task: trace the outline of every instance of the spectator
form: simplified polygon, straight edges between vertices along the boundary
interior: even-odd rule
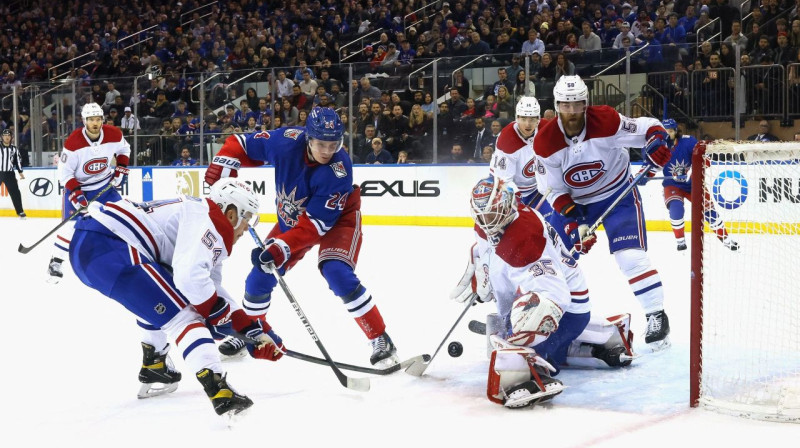
[[[762,114],[778,114],[780,110],[781,98],[783,91],[782,74],[779,68],[773,65],[773,57],[769,54],[764,54],[759,61],[759,66],[750,71],[750,80],[752,84],[751,93],[753,99],[754,107]]]
[[[103,109],[107,111],[109,110],[110,106],[114,104],[115,98],[121,95],[121,94],[115,87],[114,83],[109,81],[106,85],[107,90],[105,94],[104,101],[102,104]]]
[[[132,109],[129,107],[124,107],[124,115],[121,119],[120,127],[124,135],[133,135],[134,131],[140,129],[138,118],[132,115]]]
[[[301,90],[300,85],[296,84],[292,87],[293,94],[290,98],[291,105],[299,110],[298,111],[307,111],[311,106],[311,102],[305,94]]]
[[[287,126],[295,126],[298,120],[299,112],[297,108],[291,104],[290,98],[286,97],[281,100],[282,106],[282,113],[283,123]]]
[[[482,148],[481,152],[481,156],[479,159],[481,163],[490,163],[495,149],[492,145],[487,145]]]
[[[470,81],[464,77],[464,74],[462,70],[457,70],[453,72],[453,87],[457,89],[459,93],[461,98],[465,99],[471,97]]]
[[[613,46],[615,38],[621,31],[617,28],[609,17],[605,17],[602,22],[602,28],[598,29],[597,33],[601,40],[602,48],[610,48]]]
[[[486,97],[490,94],[497,96],[499,87],[502,85],[506,87],[510,92],[513,88],[513,82],[508,80],[506,68],[502,67],[497,69],[498,80],[486,88],[484,92],[484,97]]]
[[[516,80],[519,72],[523,70],[523,68],[520,64],[521,56],[517,54],[514,54],[511,60],[512,62],[510,66],[506,67],[507,77],[510,80]],[[510,91],[514,90],[512,86],[509,90]]]
[[[380,63],[380,71],[386,73],[394,73],[394,69],[398,62],[399,53],[398,53],[396,48],[396,44],[390,42],[386,48],[386,53],[383,57]]]
[[[481,39],[481,35],[478,33],[473,31],[470,36],[470,43],[466,51],[466,55],[472,56],[476,56],[489,54],[492,52],[490,47],[488,43]]]
[[[763,56],[770,56],[773,60],[773,50],[771,49],[769,40],[767,36],[762,34],[758,39],[758,43],[755,49],[750,53],[750,57],[752,61],[756,62],[760,62]]]
[[[279,70],[277,74],[278,79],[275,83],[277,95],[281,98],[285,98],[292,95],[292,87],[294,86],[294,82],[287,78],[285,70]],[[255,93],[255,90],[252,91]]]
[[[447,102],[442,102],[439,106],[439,112],[437,116],[438,136],[438,144],[445,147],[449,146],[453,143],[455,136],[455,121],[449,109]]]
[[[462,146],[459,144],[453,144],[450,151],[449,155],[443,158],[439,163],[446,164],[454,164],[465,163],[469,160],[465,156],[463,152]]]
[[[770,133],[770,123],[766,120],[760,120],[758,127],[758,133],[751,135],[747,138],[748,141],[752,141],[769,142],[779,141],[778,137]]]
[[[305,127],[308,116],[308,112],[304,109],[299,111],[298,117],[298,121],[296,126]]]
[[[180,157],[175,160],[171,163],[171,166],[195,166],[198,164],[197,160],[193,159],[190,152],[189,146],[183,146],[180,153]]]
[[[463,111],[467,109],[467,106],[461,98],[460,93],[457,88],[453,87],[449,89],[450,97],[447,101],[451,114],[455,117],[460,117]]]
[[[782,31],[778,33],[777,40],[777,45],[774,51],[774,63],[782,65],[785,67],[796,57],[796,49],[789,46],[788,33]]]
[[[432,118],[436,106],[434,103],[432,94],[429,92],[425,92],[424,97],[424,102],[421,106],[422,111],[426,113],[428,117]]]
[[[602,46],[602,42],[599,36],[594,33],[589,22],[585,21],[581,24],[582,30],[582,34],[578,39],[578,44],[579,54],[582,55],[583,61],[590,62],[596,61],[599,57]]]
[[[748,39],[741,31],[741,22],[738,20],[733,20],[731,26],[731,34],[725,38],[723,42],[738,46],[741,53],[747,52],[748,46]]]
[[[409,162],[408,157],[408,152],[404,150],[400,150],[398,154],[397,164],[409,164],[412,162]]]
[[[409,127],[409,119],[403,113],[402,107],[398,104],[392,106],[391,114],[388,123],[386,131],[384,132],[386,145],[386,149],[393,154],[397,153],[399,149],[407,146],[407,142]]]
[[[719,54],[713,53],[710,57],[710,61],[704,73],[705,76],[700,87],[701,107],[701,112],[708,116],[715,116],[730,115],[732,103],[732,94],[730,90],[733,86],[728,83],[730,76],[730,72],[722,67]]]
[[[298,84],[302,93],[308,97],[313,97],[317,93],[317,89],[318,85],[316,80],[312,79],[310,68],[302,71],[302,79]]]
[[[383,143],[380,137],[375,137],[371,143],[372,151],[366,156],[365,161],[366,164],[390,164],[394,162],[392,156],[387,150],[383,148]]]
[[[473,149],[472,152],[472,158],[476,159],[476,160],[480,158],[482,149],[487,146],[495,146],[495,141],[490,130],[486,129],[483,118],[478,116],[474,120],[474,132],[470,133],[470,141]]]
[[[375,126],[371,124],[367,124],[364,129],[363,133],[363,137],[355,139],[354,144],[354,152],[359,160],[365,160],[370,151],[372,151],[372,140],[377,136]]]
[[[376,134],[379,136],[383,136],[389,127],[388,116],[389,111],[385,111],[379,101],[373,101],[370,106],[370,114],[367,122],[374,125],[376,129]]]
[[[678,25],[682,26],[687,33],[693,33],[695,30],[695,26],[699,16],[694,5],[690,3],[686,8],[685,12],[683,17],[679,18]]]
[[[508,88],[504,84],[498,88],[497,104],[498,117],[506,120],[513,119],[515,112],[515,103]]]
[[[520,97],[528,95],[531,96],[535,96],[535,87],[534,83],[527,79],[526,71],[522,70],[517,75],[512,95],[516,102]]]
[[[522,44],[521,53],[528,56],[534,53],[538,53],[541,56],[545,53],[545,46],[541,39],[539,39],[537,30],[532,27],[528,32],[528,39]]]
[[[358,100],[359,101],[363,98],[368,98],[371,100],[379,100],[381,95],[381,91],[377,88],[371,85],[370,81],[367,77],[362,77],[360,81],[360,88],[358,91],[358,96],[354,95],[354,101]]]
[[[165,92],[162,90],[157,91],[157,95],[155,103],[149,108],[148,115],[154,117],[161,119],[170,117],[174,111],[172,104],[166,100]]]
[[[622,22],[620,26],[620,31],[615,38],[612,48],[618,49],[622,48],[622,39],[625,37],[629,37],[632,45],[638,41],[631,31],[630,25],[626,22]]]
[[[422,107],[418,104],[414,104],[409,115],[409,136],[410,146],[412,150],[412,158],[418,159],[424,156],[427,158],[427,154],[423,155],[423,148],[428,148],[426,140],[431,129],[431,120],[426,113],[423,112]]]
[[[566,55],[563,52],[556,55],[555,72],[555,78],[556,82],[561,76],[568,76],[575,75],[575,67],[574,63],[567,59]]]

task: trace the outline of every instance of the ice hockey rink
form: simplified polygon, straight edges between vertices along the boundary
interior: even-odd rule
[[[548,405],[513,411],[486,400],[487,360],[484,337],[469,332],[466,323],[473,318],[484,321],[493,304],[473,306],[450,339],[464,343],[464,355],[455,359],[441,352],[420,379],[400,371],[390,376],[370,376],[372,389],[364,394],[343,388],[329,368],[285,357],[276,363],[251,359],[227,363],[230,384],[256,402],[246,417],[229,429],[212,409],[193,373],[186,370],[176,349],[171,357],[184,376],[176,393],[144,400],[136,399],[141,352],[135,318],[115,302],[86,287],[68,270],[58,286],[46,283],[46,266],[53,248],[49,241],[25,256],[17,252],[18,243],[32,244],[59,222],[55,219],[0,218],[0,284],[3,300],[4,333],[2,379],[4,402],[2,429],[6,447],[78,446],[83,447],[210,446],[244,447],[335,446],[358,447],[484,447],[492,445],[531,447],[603,447],[722,446],[729,447],[766,446],[798,439],[800,425],[755,421],[689,408],[689,254],[676,252],[671,233],[650,232],[650,255],[663,279],[674,347],[665,353],[644,355],[623,370],[565,370],[558,377],[569,387]],[[366,226],[357,273],[377,302],[402,359],[433,352],[463,307],[447,298],[450,290],[461,276],[472,236],[469,228]],[[370,349],[366,339],[318,274],[314,257],[307,257],[285,279],[334,360],[367,366]],[[636,347],[643,347],[644,316],[608,251],[602,233],[598,244],[580,263],[587,277],[596,316],[632,312]],[[269,321],[291,350],[321,356],[281,290],[275,290]],[[226,289],[241,298],[253,242],[245,234],[224,267]],[[270,224],[260,224],[257,231],[265,236]],[[730,256],[746,256],[746,249]],[[350,376],[368,376],[346,371]]]

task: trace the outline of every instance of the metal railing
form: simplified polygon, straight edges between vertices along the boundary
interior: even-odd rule
[[[637,48],[633,51],[626,51],[626,55],[615,61],[593,76],[594,79],[605,74],[617,66],[628,60],[629,58],[634,56],[641,52],[651,45],[648,43],[642,46]]]
[[[419,8],[415,10],[410,13],[403,16],[403,28],[404,32],[407,31],[410,26],[414,26],[422,20],[417,20],[416,22],[409,24],[407,23],[407,19],[412,16],[416,16],[418,12],[422,11],[429,8],[433,8],[434,10],[433,14],[429,15],[428,17],[435,15],[437,11],[435,8],[436,4],[440,2],[434,1]]]
[[[118,40],[116,44],[116,48],[120,49],[120,46],[123,41],[137,37],[141,34],[156,29],[158,29],[159,25],[154,25],[144,29],[137,32],[124,37]],[[125,48],[126,49],[139,44],[143,42],[143,41],[139,41]],[[145,40],[145,41],[151,39],[149,38]]]
[[[425,73],[425,69],[430,66],[438,62],[441,58],[434,59],[413,71],[408,75],[408,90],[411,91],[423,90],[419,88],[413,88],[411,84],[412,83],[412,79],[418,72],[422,73],[420,77],[424,80]]]
[[[204,85],[209,81],[217,77],[226,74],[221,72],[220,72],[212,75],[198,83],[196,85],[191,87],[190,92],[189,99],[194,103],[200,103],[200,100],[194,100],[194,91]]]
[[[786,106],[785,117],[797,117],[800,113],[800,63],[787,64],[785,90],[786,98],[785,102]]]
[[[364,40],[369,37],[377,33],[381,33],[386,30],[382,28],[380,28],[358,37],[352,41],[347,43],[339,48],[339,61],[343,62],[353,56],[361,53],[364,49]],[[356,44],[357,42],[360,46],[359,51],[353,52],[343,59],[342,56],[342,51],[347,48]]]
[[[215,0],[209,3],[205,4],[183,13],[180,14],[179,21],[182,27],[183,26],[190,23],[195,19],[184,21],[184,17],[187,15],[193,14],[198,11],[218,4],[219,2]],[[208,13],[200,17],[202,18],[207,16],[212,13]]]
[[[451,86],[455,84],[455,73],[458,71],[462,71],[470,65],[482,58],[485,56],[483,55],[479,55],[472,59],[466,63],[454,69],[452,74],[451,75]]]
[[[721,35],[721,32],[719,32],[707,39],[702,39],[702,35],[701,31],[708,27],[712,27],[721,22],[719,16],[706,24],[702,26],[696,30],[696,56],[700,54],[701,41],[711,41],[715,37]]]
[[[48,79],[53,80],[63,76],[63,74],[55,77],[52,76],[52,71],[57,68],[68,64],[73,64],[74,66],[74,61],[95,53],[95,51],[91,51],[87,52],[78,56],[49,68],[48,71]]]

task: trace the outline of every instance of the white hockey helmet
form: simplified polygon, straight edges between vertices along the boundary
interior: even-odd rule
[[[480,180],[473,188],[471,198],[471,214],[477,225],[489,235],[494,235],[499,233],[511,222],[516,218],[517,210],[516,185],[512,182],[506,182],[491,176]]]
[[[239,220],[234,227],[238,227],[243,219],[247,220],[251,227],[255,226],[258,222],[259,216],[259,202],[258,198],[249,186],[243,181],[231,177],[218,180],[211,188],[209,199],[216,203],[224,213],[230,205],[234,205],[238,212]]]
[[[104,113],[103,109],[96,103],[87,103],[82,107],[81,111],[81,115],[84,120],[90,117],[103,117]]]
[[[557,110],[559,102],[573,102],[584,101],[588,103],[588,88],[580,76],[574,75],[563,75],[557,82],[553,90],[555,106]]]
[[[535,97],[531,96],[524,96],[517,102],[516,109],[516,117],[531,117],[540,118],[540,106],[538,101]]]

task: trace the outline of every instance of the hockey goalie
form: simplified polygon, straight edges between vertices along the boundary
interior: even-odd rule
[[[581,270],[562,245],[556,233],[536,210],[520,204],[514,183],[490,177],[478,182],[473,189],[471,199],[471,212],[478,229],[478,242],[473,247],[469,266],[451,297],[464,303],[477,295],[480,301],[496,300],[497,314],[486,323],[491,348],[487,390],[488,400],[511,408],[521,408],[548,401],[563,391],[566,386],[554,378],[563,367],[622,367],[630,365],[633,359],[628,314],[595,321],[591,318],[589,292]]]

